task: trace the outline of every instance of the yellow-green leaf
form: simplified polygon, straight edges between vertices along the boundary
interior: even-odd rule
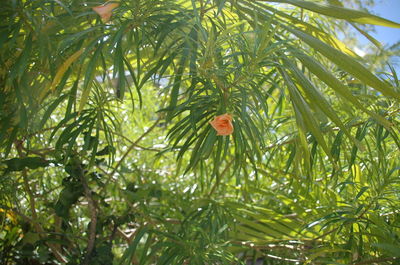
[[[82,53],[83,53],[84,49],[80,49],[69,57],[59,68],[50,86],[46,89],[42,91],[41,98],[43,98],[49,90],[53,92],[61,80],[63,76],[73,62],[77,60]]]

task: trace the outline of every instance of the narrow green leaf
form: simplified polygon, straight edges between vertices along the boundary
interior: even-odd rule
[[[36,169],[42,167],[47,167],[50,162],[46,160],[41,157],[27,157],[23,158],[15,158],[8,160],[3,161],[3,163],[7,165],[7,171],[21,171],[26,168],[32,169]]]
[[[382,49],[382,44],[377,40],[365,31],[363,30],[353,23],[350,23],[353,27],[365,37],[379,49]]]
[[[31,33],[25,38],[24,48],[22,52],[12,67],[10,73],[10,80],[14,80],[13,79],[21,76],[26,69],[30,55],[32,51],[32,47],[33,41],[32,33]]]
[[[343,19],[354,22],[365,24],[370,24],[389,27],[400,28],[400,24],[365,12],[357,10],[354,10],[338,6],[325,3],[321,3],[299,0],[263,0],[265,1],[291,4],[317,13],[329,16],[336,18]]]
[[[399,245],[396,245],[388,243],[372,243],[372,246],[383,250],[385,251],[394,257],[400,257],[400,249]]]
[[[134,254],[139,243],[142,238],[148,231],[149,230],[147,226],[143,226],[145,227],[140,228],[131,244],[129,246],[125,251],[119,263],[119,265],[122,265],[130,263]]]
[[[318,91],[305,75],[287,59],[284,59],[289,69],[295,77],[296,79],[303,89],[304,92],[311,102],[315,103],[336,125],[338,125],[341,130],[360,148],[360,144],[350,133],[337,115],[335,111],[321,93],[322,92]]]
[[[69,96],[68,94],[64,94],[57,99],[48,107],[46,111],[43,115],[39,125],[39,128],[43,128],[43,127],[50,116],[57,107]]]
[[[358,193],[355,197],[354,201],[358,200],[358,198],[359,198],[370,188],[368,187],[362,187]]]
[[[170,100],[169,109],[171,110],[169,114],[169,119],[173,115],[175,107],[176,107],[178,100],[179,92],[180,86],[181,88],[182,77],[185,67],[187,59],[188,54],[188,50],[187,48],[183,48],[183,53],[178,65],[178,68],[175,74],[175,79],[174,77],[173,86],[170,95]]]
[[[97,66],[97,61],[99,57],[101,52],[102,52],[103,42],[101,42],[98,46],[92,57],[89,62],[87,68],[86,66],[86,70],[84,82],[82,90],[82,94],[79,107],[79,111],[80,113],[83,109],[88,99],[90,93],[91,87],[91,83],[92,83]]]
[[[346,44],[341,41],[334,36],[311,24],[297,18],[291,15],[281,11],[268,5],[262,4],[258,2],[254,3],[243,3],[256,8],[263,10],[260,11],[262,16],[265,20],[264,24],[265,23],[270,20],[272,16],[276,15],[280,18],[283,18],[285,22],[288,22],[290,26],[295,26],[299,29],[306,32],[314,37],[345,53],[353,57],[357,57],[357,54],[347,47]],[[246,8],[242,7],[243,10],[248,13],[250,10]],[[277,21],[271,21],[271,23],[277,24]],[[266,13],[268,9],[272,14]]]
[[[322,133],[317,123],[313,117],[313,115],[311,111],[293,83],[288,75],[285,71],[281,70],[282,76],[283,76],[291,97],[292,102],[297,109],[299,113],[297,117],[301,117],[308,129],[312,132],[314,136],[325,152],[328,156],[328,157],[332,158],[329,150],[325,141]],[[333,160],[332,161],[334,164]]]
[[[343,83],[338,80],[335,76],[327,70],[318,62],[313,58],[304,54],[296,54],[296,57],[314,74],[322,81],[332,88],[346,100],[350,101],[352,104],[369,115],[387,128],[391,128],[391,123],[381,116],[365,108],[359,101]]]
[[[357,78],[364,83],[374,88],[382,93],[387,96],[395,98],[400,100],[400,94],[391,88],[388,84],[381,80],[377,77],[361,64],[359,62],[345,54],[331,47],[325,43],[303,32],[289,27],[284,27],[289,31],[301,39],[313,48],[322,54],[333,62],[340,67]]]

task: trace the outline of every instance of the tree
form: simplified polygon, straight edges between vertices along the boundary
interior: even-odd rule
[[[5,1],[1,10],[0,71],[1,94],[0,137],[2,166],[0,206],[1,230],[0,260],[5,264],[239,264],[263,259],[267,264],[396,264],[400,253],[399,178],[399,82],[395,72],[377,75],[369,70],[368,62],[358,56],[337,38],[335,31],[341,23],[381,25],[400,28],[399,24],[365,12],[346,8],[334,1],[275,0],[271,1],[224,0],[200,1],[137,0],[105,3],[101,8],[91,9],[102,3],[79,1],[22,1]],[[233,134],[219,136],[210,123],[216,116],[232,117]]]

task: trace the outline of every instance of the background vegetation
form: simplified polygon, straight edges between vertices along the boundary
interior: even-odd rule
[[[346,8],[341,1],[281,0],[268,1],[228,0],[173,1],[165,0],[122,0],[113,12],[111,20],[105,23],[91,8],[103,3],[92,1],[4,0],[0,12],[0,148],[1,152],[0,201],[0,264],[257,264],[262,261],[266,264],[398,264],[400,253],[399,80],[393,68],[385,66],[389,54],[368,34],[369,24],[400,28],[398,24],[362,11]],[[382,55],[362,58],[353,52],[350,41],[337,38],[349,34],[350,27],[368,37]],[[215,116],[226,113],[233,114],[234,134],[219,137],[209,123]],[[374,1],[346,1],[345,6],[362,9]]]

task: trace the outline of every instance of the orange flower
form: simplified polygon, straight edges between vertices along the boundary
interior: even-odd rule
[[[233,133],[232,116],[229,114],[225,114],[217,116],[216,116],[213,121],[210,122],[210,123],[215,130],[217,131],[217,135],[229,135]]]
[[[105,3],[105,4],[91,8],[103,19],[101,20],[105,23],[109,21],[112,15],[112,10],[120,5],[118,4],[120,3]]]

